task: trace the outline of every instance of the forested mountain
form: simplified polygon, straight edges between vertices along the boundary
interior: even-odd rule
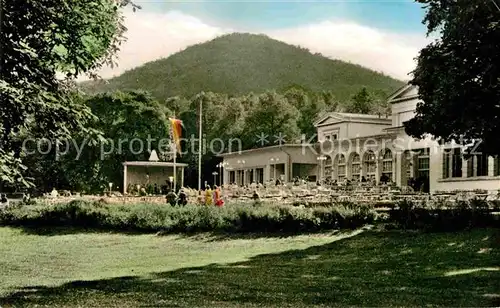
[[[402,82],[382,74],[357,65],[338,60],[332,60],[319,54],[312,54],[306,49],[286,44],[263,35],[234,33],[216,38],[208,42],[192,46],[167,58],[147,63],[110,80],[85,82],[82,87],[90,93],[118,90],[146,90],[161,102],[172,96],[190,97],[203,91],[233,95],[247,94],[251,92],[260,93],[273,89],[279,91],[298,85],[314,92],[330,90],[338,101],[346,101],[363,87],[380,97],[386,95],[401,86]]]

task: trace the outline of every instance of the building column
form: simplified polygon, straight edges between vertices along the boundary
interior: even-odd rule
[[[464,159],[462,154],[461,158],[462,162],[462,178],[467,178],[468,171],[467,160]]]
[[[181,167],[181,187],[184,187],[184,167]]]
[[[488,176],[492,177],[493,175],[494,177],[494,158],[493,156],[489,156],[488,159]]]
[[[264,169],[264,182],[268,182],[271,178],[272,177],[271,172],[271,168],[270,164],[267,164]]]
[[[223,173],[223,177],[222,180],[223,178],[222,184],[224,185],[228,185],[229,176],[229,172],[225,167],[222,172]]]
[[[257,170],[255,167],[252,172],[253,176],[253,182],[257,183]]]
[[[245,168],[243,171],[243,177],[242,186],[244,186],[247,182],[247,175],[248,177],[247,172],[247,171]]]
[[[375,176],[376,184],[378,185],[380,184],[380,180],[382,167],[381,168],[382,160],[381,162],[380,157],[376,156],[375,163],[376,168],[375,169]]]
[[[285,183],[289,182],[289,172],[288,168],[289,170],[288,162],[284,164],[284,181]]]
[[[127,165],[124,165],[124,169],[123,186],[123,193],[124,195],[127,194]]]
[[[404,168],[403,158],[403,154],[400,152],[396,152],[394,157],[393,166],[393,178],[396,183],[398,187],[406,186],[406,183],[403,183],[404,181],[403,175],[404,173],[406,178],[406,171]]]

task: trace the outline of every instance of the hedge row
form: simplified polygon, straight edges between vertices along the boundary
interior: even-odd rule
[[[444,204],[430,208],[416,202],[402,201],[396,204],[387,215],[377,215],[373,207],[366,205],[357,205],[349,202],[333,203],[309,208],[301,206],[232,204],[221,208],[192,205],[181,207],[173,207],[169,205],[147,204],[126,204],[118,205],[86,201],[73,201],[68,203],[52,205],[44,204],[27,205],[0,210],[0,225],[18,226],[35,228],[68,227],[121,231],[181,233],[200,232],[310,232],[339,229],[355,229],[378,220],[388,223],[392,227],[404,229],[420,229],[436,231],[450,231],[478,227],[500,227],[499,216],[494,214],[500,207],[500,202],[489,203],[485,201],[475,199],[466,202],[462,201],[452,205]]]
[[[376,215],[375,211],[367,206],[356,206],[350,203],[339,204],[334,207],[323,207],[307,208],[279,205],[229,205],[221,208],[190,205],[179,207],[153,204],[115,205],[84,201],[73,201],[65,204],[24,206],[0,211],[0,224],[4,225],[40,228],[61,227],[59,226],[82,228],[125,231],[156,232],[175,233],[212,231],[235,232],[311,232],[323,230],[344,229],[353,229],[374,222]]]
[[[388,220],[389,222],[396,223],[396,228],[409,229],[421,229],[433,231],[455,231],[473,228],[494,227],[500,227],[499,215],[500,203],[499,201],[488,202],[480,199],[472,199],[468,201],[459,201],[453,204],[443,203],[430,208],[415,202],[405,200],[397,203],[395,207],[390,210]]]

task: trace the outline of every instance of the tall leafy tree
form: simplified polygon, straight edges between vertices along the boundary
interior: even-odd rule
[[[272,91],[259,95],[259,101],[249,113],[246,120],[245,137],[244,144],[249,147],[259,147],[270,144],[259,143],[255,141],[261,136],[267,136],[269,142],[276,143],[293,142],[299,137],[300,131],[297,125],[297,120],[300,116],[300,111],[287,100],[285,96]],[[284,139],[277,140],[280,135]]]
[[[328,99],[327,94],[323,96],[311,94],[309,95],[301,89],[294,89],[290,89],[284,94],[289,103],[294,106],[298,110],[300,114],[297,120],[297,125],[301,133],[306,135],[308,137],[314,136],[316,133],[316,129],[313,125],[314,121],[321,112],[327,108],[324,98]]]
[[[372,110],[373,97],[372,96],[364,86],[359,92],[352,96],[351,102],[352,103],[347,106],[346,110],[347,112],[367,114]]]
[[[162,151],[169,151],[169,131],[170,125],[168,119],[173,113],[157,101],[148,93],[140,91],[124,92],[118,92],[101,94],[86,98],[84,102],[97,117],[87,125],[92,128],[103,132],[103,137],[98,144],[88,143],[89,139],[84,135],[79,135],[71,141],[71,149],[69,153],[65,153],[57,162],[62,172],[59,179],[74,189],[95,192],[107,187],[110,182],[117,186],[121,186],[122,172],[122,162],[127,161],[142,161],[148,159],[151,150],[156,150],[160,155]]]
[[[317,94],[316,95],[316,99],[324,103],[325,107],[325,111],[329,112],[338,110],[339,104],[339,103],[336,98],[332,91],[323,91]]]
[[[69,0],[0,0],[0,7],[0,149],[0,160],[5,161],[0,172],[1,181],[6,183],[20,182],[27,184],[23,179],[22,166],[23,153],[19,141],[20,136],[56,138],[67,138],[75,131],[87,131],[85,124],[92,116],[89,108],[73,102],[72,96],[67,94],[71,91],[70,81],[85,73],[90,73],[107,63],[111,63],[121,41],[124,30],[120,8],[130,1],[112,0],[95,0],[91,1]]]
[[[488,154],[500,154],[500,11],[495,5],[495,1],[473,0],[416,0],[427,8],[424,22],[427,26],[428,34],[438,36],[436,40],[421,50],[411,84],[418,86],[420,98],[422,102],[418,104],[415,118],[405,123],[406,132],[415,137],[421,137],[425,134],[430,134],[441,140],[463,142],[482,140],[482,151]]]

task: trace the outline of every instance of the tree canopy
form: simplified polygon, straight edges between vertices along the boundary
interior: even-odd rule
[[[423,102],[418,104],[416,117],[406,123],[405,127],[408,134],[418,138],[426,134],[430,134],[437,138],[448,142],[452,140],[463,143],[480,142],[482,150],[485,154],[500,154],[500,11],[492,1],[476,0],[416,0],[426,7],[425,23],[429,34],[439,36],[436,40],[421,50],[411,84],[418,86],[419,97]]]
[[[87,123],[88,128],[100,131],[103,137],[97,142],[91,142],[89,136],[84,133],[73,134],[72,138],[63,140],[58,148],[53,147],[41,153],[34,149],[37,145],[30,143],[28,149],[30,153],[25,159],[25,164],[29,167],[25,174],[33,178],[39,190],[46,191],[55,187],[88,192],[102,192],[103,188],[108,188],[108,182],[120,187],[122,180],[122,162],[127,161],[142,161],[147,160],[152,149],[157,150],[159,155],[170,153],[169,142],[169,123],[168,118],[173,114],[170,110],[155,100],[147,93],[138,91],[128,92],[117,92],[79,98],[79,102],[87,106],[96,117]]]
[[[346,112],[357,113],[369,113],[372,107],[373,98],[365,87],[364,87],[358,92],[352,96],[351,103],[347,108]]]
[[[21,138],[69,138],[74,131],[92,133],[84,123],[93,118],[89,108],[82,104],[75,104],[71,92],[71,81],[82,74],[90,73],[102,66],[113,61],[113,57],[122,39],[122,35],[125,29],[122,24],[122,18],[119,8],[130,1],[114,0],[83,1],[77,0],[2,0],[0,4],[0,43],[1,47],[0,60],[0,127],[0,159],[2,166],[0,173],[2,182],[28,184],[23,175]]]

